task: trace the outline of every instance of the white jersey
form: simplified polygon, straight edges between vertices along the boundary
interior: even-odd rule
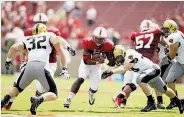
[[[142,56],[142,54],[141,54],[136,51],[132,49],[127,49],[126,53],[125,60],[124,64],[130,63],[131,61],[137,59],[137,63],[136,61],[135,64],[133,68],[130,70],[134,70],[132,71],[140,73],[143,72],[145,70],[152,68],[154,64],[152,61],[147,58]]]
[[[23,39],[23,43],[24,43],[26,48],[28,52],[28,62],[31,61],[39,61],[47,63],[49,63],[49,56],[51,52],[52,48],[52,45],[50,41],[51,36],[53,36],[53,33],[48,32],[46,33],[42,33],[38,35],[28,36],[24,38],[26,39]]]
[[[170,34],[167,39],[170,41],[168,42],[175,44],[177,42],[179,42],[180,45],[178,49],[177,48],[177,53],[176,57],[175,57],[177,61],[181,64],[184,64],[184,34],[182,32],[178,31],[177,32]]]

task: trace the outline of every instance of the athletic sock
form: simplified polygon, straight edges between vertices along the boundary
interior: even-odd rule
[[[72,100],[75,95],[75,93],[71,92],[69,92],[68,99]]]
[[[163,103],[163,99],[162,96],[157,96],[157,99],[158,103]]]
[[[121,93],[120,93],[116,96],[119,98],[124,98],[125,96]]]
[[[148,102],[155,103],[152,95],[148,95],[150,96],[147,96]]]

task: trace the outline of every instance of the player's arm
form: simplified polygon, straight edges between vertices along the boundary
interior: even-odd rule
[[[60,41],[60,37],[58,36],[52,36],[50,40],[50,41],[53,45],[56,50],[58,55],[60,56],[61,60],[62,66],[67,68],[67,64],[66,59],[63,48],[59,47],[61,46],[60,43],[61,45]]]
[[[108,70],[104,71],[101,76],[102,79],[105,79],[113,74],[123,74],[127,71],[131,69],[134,65],[134,63],[128,63],[124,65],[122,65],[110,71]]]
[[[96,53],[97,54],[91,54],[94,53],[90,51],[89,48],[90,44],[89,46],[89,40],[84,39],[82,42],[83,54],[83,60],[86,65],[94,65],[104,63],[105,60],[105,58],[99,56],[101,55]],[[104,59],[104,60],[101,61],[100,59]],[[98,59],[99,57],[99,61]]]
[[[67,41],[61,37],[60,38],[58,37],[62,46],[67,49],[72,56],[75,56],[76,52],[75,51],[72,47],[73,46],[69,45]]]
[[[167,57],[168,57],[169,61],[170,60],[174,59],[177,54],[177,49],[179,48],[180,44],[181,43],[177,42],[175,43],[170,45],[170,49]]]
[[[66,40],[61,37],[59,39],[62,46],[66,48],[70,46]]]
[[[20,43],[12,45],[8,52],[5,65],[6,69],[9,70],[10,69],[10,65],[13,63],[11,61],[12,57],[16,51],[20,51],[24,50],[25,46],[24,43]]]
[[[92,59],[91,57],[91,53],[87,50],[84,49],[83,52],[83,60],[85,64],[90,65],[94,65],[99,64],[97,61]]]
[[[13,54],[17,51],[23,51],[25,46],[24,45],[23,43],[20,43],[12,45],[8,52],[7,59],[12,59]]]
[[[165,39],[162,35],[159,43],[163,46],[169,46],[171,43],[166,39]]]
[[[50,41],[53,45],[56,50],[58,55],[60,56],[61,62],[63,67],[61,72],[60,75],[64,77],[66,79],[70,79],[70,74],[68,72],[66,59],[63,48],[61,46],[59,38],[61,37],[57,36],[52,36],[50,40]]]
[[[124,73],[132,68],[134,65],[133,63],[128,63],[122,66],[119,66],[119,67],[113,70],[112,69],[113,74],[120,74]]]

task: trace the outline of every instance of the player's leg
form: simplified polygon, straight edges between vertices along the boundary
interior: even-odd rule
[[[10,99],[11,98],[16,96],[24,90],[33,80],[32,76],[31,78],[33,71],[32,73],[30,67],[26,67],[21,73],[19,77],[18,77],[14,83],[13,87],[8,94],[7,93],[1,101],[1,110],[2,108]]]
[[[157,97],[157,108],[161,109],[165,109],[165,107],[163,103],[163,100],[162,93],[158,92],[160,91],[155,90],[155,93]]]
[[[175,89],[175,81],[181,77],[184,73],[184,65],[181,64],[177,62],[173,64],[169,71],[168,76],[167,76],[165,81],[166,81],[167,84],[168,82],[168,87],[172,89],[176,94],[177,96],[177,91]],[[176,107],[176,105],[172,99],[171,100],[170,104],[165,108],[167,109],[171,109],[175,107]]]
[[[95,99],[94,94],[97,92],[98,88],[101,78],[101,65],[94,65],[92,66],[91,67],[91,72],[89,73],[90,83],[90,87],[88,92],[89,94],[89,104],[92,105],[94,104]]]
[[[42,86],[39,81],[37,81],[36,86],[36,96],[40,96],[42,94],[46,92],[44,88]],[[52,78],[54,78],[54,75],[56,71],[57,67],[57,63],[49,63],[49,71]]]
[[[113,101],[116,107],[119,108],[124,107],[126,104],[127,99],[130,95],[131,92],[135,90],[136,90],[136,86],[134,82],[133,84],[133,81],[134,77],[133,76],[134,72],[132,71],[127,71],[124,76],[124,81],[123,85],[122,90],[119,94],[114,97],[113,96]]]
[[[69,108],[70,105],[72,100],[74,97],[78,92],[80,88],[80,87],[83,83],[85,79],[88,75],[90,71],[90,65],[88,65],[84,64],[83,60],[82,59],[78,70],[78,76],[79,76],[76,80],[72,85],[71,89],[67,98],[64,104],[65,109],[66,108]]]
[[[163,80],[164,82],[172,65],[173,62],[174,64],[174,60],[172,63],[168,61],[167,57],[164,57],[161,62],[160,65],[161,71],[161,75],[160,75]],[[155,93],[157,97],[157,107],[160,109],[165,109],[165,107],[163,103],[163,100],[162,93],[161,93],[156,90],[155,89]]]
[[[177,107],[178,107],[181,114],[183,113],[183,109],[181,103],[181,102],[176,95],[172,89],[168,88],[162,79],[158,76],[154,77],[156,78],[151,79],[148,83],[149,85],[158,91],[165,94],[166,95],[171,99],[172,99],[175,104],[176,102]]]
[[[122,89],[122,90],[114,99],[113,97],[113,102],[114,102],[116,107],[119,108],[121,108],[125,106],[126,104],[127,99],[130,95],[130,93],[134,91],[135,89],[136,91],[136,85],[133,83],[127,83]]]
[[[57,99],[57,93],[58,95],[57,88],[55,82],[50,74],[50,72],[44,67],[46,66],[45,63],[41,63],[36,65],[35,65],[37,69],[40,72],[37,72],[38,76],[36,77],[37,79],[43,87],[44,88],[46,92],[43,94],[37,97],[35,96],[33,96],[30,98],[31,104],[30,112],[34,115],[36,114],[36,110],[39,105],[43,102],[48,101],[53,101]]]
[[[14,100],[15,100],[16,96],[14,97],[13,97],[3,106],[2,110],[10,110],[10,109],[12,105]],[[23,61],[22,61],[20,66],[21,72],[24,70],[27,63]]]
[[[153,110],[157,109],[156,108],[155,102],[151,93],[150,89],[149,89],[147,84],[150,80],[155,78],[155,77],[160,75],[160,70],[159,66],[155,64],[153,68],[151,69],[146,70],[139,75],[137,79],[137,82],[142,89],[145,94],[146,95],[148,99],[146,107],[141,110],[143,112],[147,112]]]
[[[141,82],[143,83],[139,83],[139,85],[146,96],[147,98],[147,104],[142,110],[141,108],[141,112],[148,112],[152,110],[156,110],[157,109],[154,98],[149,87],[148,86],[145,82]]]

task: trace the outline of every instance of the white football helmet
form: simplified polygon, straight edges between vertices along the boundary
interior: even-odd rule
[[[107,30],[105,28],[101,27],[97,27],[93,32],[93,36],[101,38],[107,38]]]
[[[152,23],[151,26],[152,31],[153,30],[160,29],[159,25],[155,23]]]
[[[105,28],[101,27],[97,27],[93,32],[93,38],[95,42],[97,45],[97,46],[101,46],[106,38],[107,38],[107,30]]]
[[[42,23],[46,24],[48,21],[48,17],[43,13],[38,13],[34,16],[33,21],[35,23]]]
[[[150,20],[144,20],[141,22],[140,29],[141,32],[146,31],[151,29],[151,26],[153,22]]]

